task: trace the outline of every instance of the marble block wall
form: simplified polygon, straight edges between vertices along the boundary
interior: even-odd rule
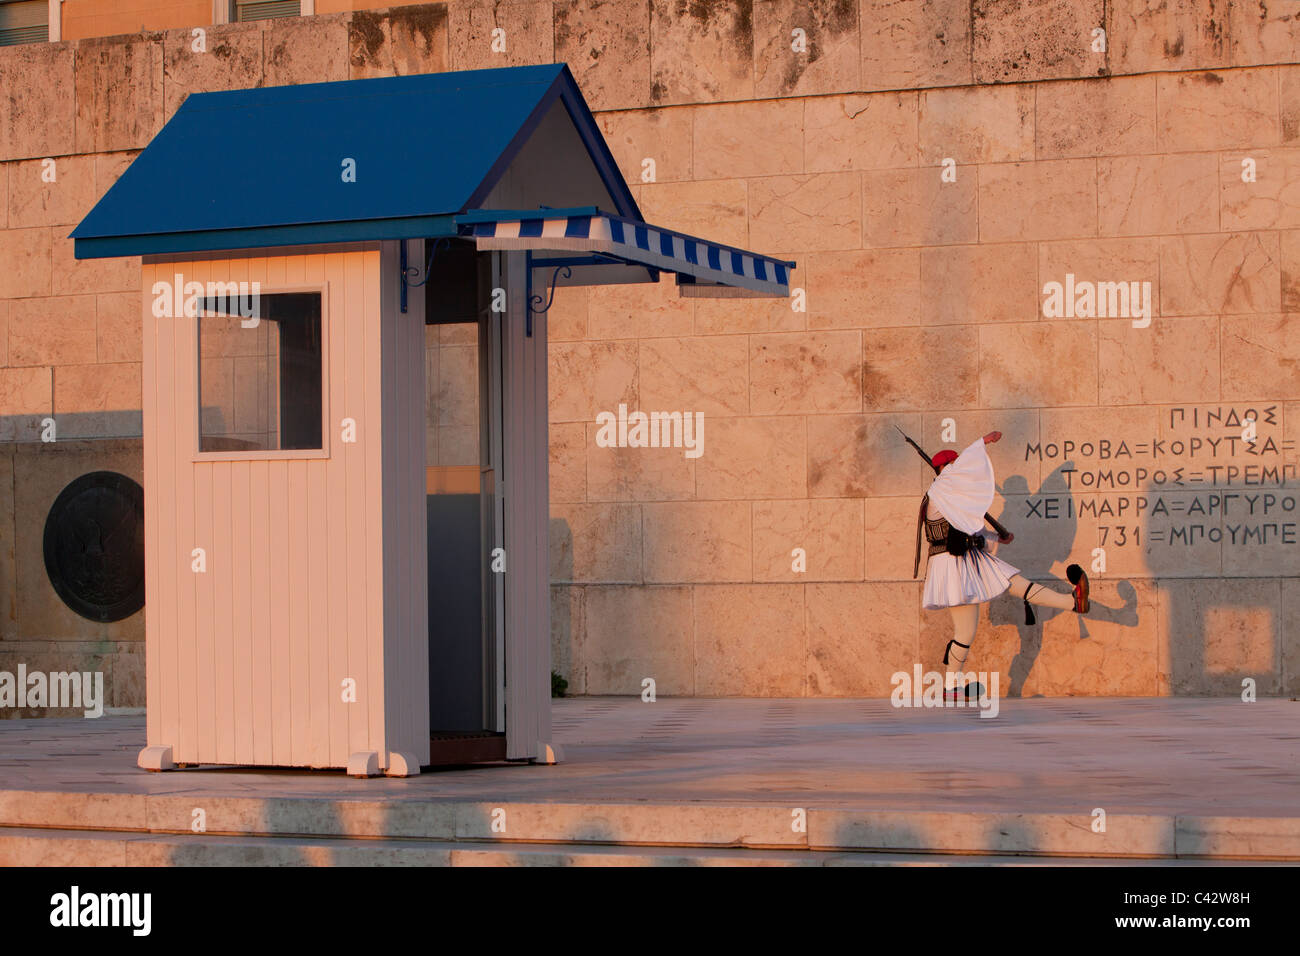
[[[1300,694],[1296,447],[1300,409],[1300,9],[1282,0],[487,0],[387,6],[362,0],[317,0],[318,16],[206,28],[208,53],[195,55],[183,3],[158,4],[159,20],[136,1],[143,31],[62,42],[0,49],[0,440],[18,461],[48,414],[91,449],[139,435],[139,260],[74,261],[67,233],[190,92],[558,61],[570,64],[648,221],[797,261],[794,300],[680,299],[671,285],[562,290],[550,315],[553,661],[576,694],[634,694],[650,676],[664,695],[886,696],[893,672],[937,665],[949,628],[946,613],[923,611],[911,564],[916,511],[928,471],[897,435],[896,424],[930,448],[960,447],[994,427],[1005,436],[992,450],[1001,490],[992,510],[1018,537],[1001,555],[1033,578],[1058,577],[1072,560],[1094,569],[1095,616],[1045,614],[1030,628],[1005,596],[984,613],[970,664],[1003,674],[1002,691],[1028,695],[1238,694],[1246,677],[1264,694]],[[598,445],[596,415],[620,409],[702,414],[703,452]],[[45,654],[85,639],[75,623],[6,600],[5,647]],[[449,371],[455,343],[430,342],[429,367]],[[14,504],[0,523],[22,577]],[[1053,310],[1043,287],[1071,284],[1071,309]],[[1120,291],[1151,311],[1120,315]],[[96,16],[127,9],[104,0]]]

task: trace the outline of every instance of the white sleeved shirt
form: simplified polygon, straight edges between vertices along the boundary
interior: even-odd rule
[[[962,451],[957,459],[946,466],[934,480],[928,492],[931,504],[954,527],[967,534],[979,534],[984,527],[985,515],[992,504],[995,494],[994,472],[982,437]]]

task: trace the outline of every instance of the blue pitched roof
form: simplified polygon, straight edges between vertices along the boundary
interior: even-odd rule
[[[478,205],[558,97],[564,103],[620,215],[642,217],[567,66],[552,64],[193,94],[72,233],[77,259],[456,234],[452,216]],[[356,161],[356,182],[343,181],[344,160]]]

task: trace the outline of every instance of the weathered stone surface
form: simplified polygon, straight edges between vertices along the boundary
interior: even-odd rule
[[[792,96],[854,91],[860,87],[861,57],[859,39],[859,13],[857,0],[754,0],[755,35],[754,48],[756,96]]]
[[[644,161],[653,160],[653,182],[668,182],[690,180],[693,176],[691,164],[693,108],[668,108],[603,112],[597,117],[601,130],[626,180],[633,183],[641,182],[651,171]]]
[[[865,499],[865,575],[868,582],[891,581],[914,581],[914,539],[919,507],[919,492],[917,496],[887,497],[872,497]],[[914,607],[920,606],[920,592],[916,590]]]
[[[0,105],[0,160],[66,155],[82,145],[74,139],[77,125],[77,104],[74,70],[75,46],[69,43],[34,43],[10,46],[0,49]]]
[[[1300,230],[1280,232],[1280,250],[1281,306],[1284,312],[1300,312]]]
[[[1294,145],[1300,142],[1300,66],[1287,66],[1279,69],[1280,131],[1280,140],[1282,145]]]
[[[586,501],[587,495],[586,424],[581,422],[553,423],[549,425],[549,495],[551,504]]]
[[[547,331],[548,341],[562,341],[579,340],[587,337],[587,315],[589,286],[557,286],[551,309],[547,314]]]
[[[94,363],[96,359],[96,321],[95,300],[93,296],[62,296],[15,300],[10,304],[8,363],[13,366],[27,366]]]
[[[648,0],[561,0],[553,6],[555,60],[569,65],[589,105],[594,110],[647,106],[650,101],[650,7]]]
[[[90,156],[68,156],[55,159],[51,168],[44,159],[10,164],[8,179],[8,227],[14,229],[56,225],[73,225],[80,221],[97,200],[95,177],[95,158]],[[53,182],[46,181],[50,174],[55,177]]]
[[[492,68],[554,62],[555,54],[552,3],[546,2],[493,3],[489,0],[469,0],[450,4],[449,12],[449,31],[450,69],[457,70]],[[353,14],[354,24],[359,14]]]
[[[696,586],[694,593],[696,694],[703,696],[739,696],[796,697],[804,694],[804,588],[800,585],[774,584]]]
[[[923,300],[929,291],[922,278],[920,264],[923,253],[915,249],[884,249],[816,253],[807,257],[808,328],[861,328],[891,326],[913,326],[919,323]]]
[[[1230,0],[1108,0],[1106,12],[1110,70],[1116,74],[1132,74],[1166,70],[1192,70],[1226,66],[1230,61],[1229,16]]]
[[[980,238],[977,208],[976,171],[971,167],[957,167],[956,182],[942,182],[940,167],[925,167],[917,169],[898,169],[863,172],[862,177],[862,245],[870,247],[887,246],[934,245],[973,242]]]
[[[975,83],[990,83],[1080,77],[1107,73],[1107,54],[1094,50],[1094,30],[1104,27],[1104,0],[1044,0],[1030,4],[1017,0],[973,0],[971,7],[973,40],[972,60]]]
[[[958,408],[976,406],[979,398],[979,370],[971,357],[977,353],[980,331],[976,326],[952,329],[875,329],[864,331],[863,344],[864,370],[864,408],[876,410],[927,409],[937,407]],[[944,375],[930,374],[933,368],[945,369]]]
[[[1263,395],[1272,400],[1288,400],[1300,398],[1300,315],[1253,315],[1222,318],[1223,379],[1223,399],[1250,399]]]
[[[749,386],[750,410],[756,414],[785,414],[803,412],[855,412],[861,410],[863,370],[860,333],[853,331],[761,334],[750,337]]]
[[[729,177],[752,177],[803,172],[803,103],[796,99],[727,103],[698,107],[693,110],[692,152],[694,176],[700,179],[723,179]]]
[[[106,152],[115,150],[143,148],[161,127],[165,119],[163,85],[163,47],[160,34],[144,33],[126,37],[99,38],[81,41],[76,48],[76,147],[79,152]]]
[[[0,261],[6,265],[0,272],[0,298],[17,298],[31,296],[49,295],[52,290],[52,270],[51,231],[47,228],[38,227],[27,229],[12,229],[0,232]]]
[[[1274,70],[1230,70],[1219,72],[1204,72],[1162,75],[1158,79],[1157,146],[1166,150],[1184,150],[1274,146],[1280,141],[1278,102],[1278,77]]]
[[[608,411],[616,413],[621,402],[635,410],[637,400],[636,377],[637,360],[635,343],[613,342],[556,343],[549,351],[548,383],[550,395],[550,421],[593,421],[597,412]]]
[[[671,275],[662,275],[658,284],[644,283],[623,285],[591,286],[587,292],[586,337],[593,339],[626,339],[689,335],[692,330],[693,319],[692,300],[681,296]]]
[[[76,259],[74,241],[66,237],[69,230],[65,227],[51,227],[48,234],[49,246],[41,246],[39,238],[33,238],[33,254],[38,255],[48,248],[51,262],[51,290],[55,295],[93,293],[115,291],[136,291],[140,289],[141,257],[119,257],[99,259]]]
[[[1174,233],[1204,232],[1216,229],[1219,223],[1218,160],[1214,153],[1182,153],[1165,155],[1103,159],[1098,162],[1098,202],[1099,232],[1103,235],[1147,236]]]
[[[703,455],[697,460],[697,494],[704,499],[800,498],[807,495],[805,422],[798,416],[706,418]]]
[[[1103,404],[1124,405],[1145,403],[1211,401],[1220,398],[1219,319],[1211,318],[1164,318],[1156,320],[1147,328],[1134,328],[1130,320],[1104,319],[1098,322],[1099,399]]]
[[[692,695],[696,693],[693,660],[694,629],[691,587],[589,587],[584,590],[585,619],[583,637],[586,692],[590,694],[641,694],[643,678],[653,678],[657,695]]]
[[[166,117],[171,117],[190,93],[249,88],[264,85],[263,54],[263,23],[257,22],[206,26],[202,50],[195,50],[196,39],[192,29],[171,30],[162,34],[164,107]]]
[[[917,94],[913,92],[883,92],[885,93],[810,97],[803,100],[804,169],[809,172],[852,170],[914,166],[918,163]]]
[[[752,580],[752,529],[751,506],[748,501],[649,502],[642,505],[645,581],[650,583],[713,582],[725,581],[736,582]]]
[[[52,398],[52,379],[50,367],[9,367],[0,369],[0,415],[5,419],[16,416],[25,420],[18,422],[0,421],[0,428],[8,432],[0,431],[0,437],[11,441],[19,438],[30,440],[35,434],[35,424],[31,417],[50,413]]]
[[[1231,153],[1222,155],[1220,177],[1221,187],[1220,228],[1229,230],[1295,228],[1300,222],[1300,149],[1251,150],[1249,156]],[[1254,163],[1254,181],[1242,181],[1246,171],[1244,164],[1248,160]]]
[[[798,582],[813,581],[862,580],[864,576],[864,540],[863,501],[859,499],[807,499],[791,501],[755,501],[753,508],[754,576],[756,580]]]
[[[920,602],[918,585],[910,583],[869,583],[857,584],[808,584],[806,596],[808,607],[807,695],[822,697],[885,697],[891,692],[891,676],[898,671],[910,672],[917,658],[916,633]]]
[[[1040,463],[1043,479],[1039,488],[1010,488],[1013,493],[1055,493],[1084,490],[1077,474],[1066,476],[1060,466],[1092,471],[1114,466],[1114,456],[1122,442],[1132,449],[1140,446],[1151,451],[1151,441],[1157,437],[1158,413],[1154,408],[1133,405],[1119,408],[1044,408],[1039,413],[1039,433],[1033,441],[1038,454],[1023,446],[1023,455]]]
[[[1163,580],[1158,585],[1160,636],[1160,678],[1163,692],[1177,694],[1241,694],[1243,679],[1253,678],[1258,695],[1277,694],[1281,688],[1281,650],[1283,643],[1280,587],[1277,579],[1193,581]]]
[[[703,413],[708,421],[717,416],[745,415],[751,411],[748,381],[750,374],[750,348],[745,336],[695,336],[683,338],[660,338],[643,340],[640,344],[640,395],[644,410],[661,410]]]
[[[1003,673],[1003,688],[1009,684],[1022,696],[1155,696],[1161,692],[1157,677],[1159,619],[1155,582],[1118,580],[1097,576],[1090,579],[1092,610],[1085,616],[1036,608],[1041,623],[1041,637],[1023,625],[1022,603],[1006,595],[1001,599],[993,617],[1014,624],[1019,645]],[[1046,585],[1060,591],[1068,590],[1068,582],[1060,578]],[[998,629],[1010,633],[1010,627]]]
[[[360,10],[353,14],[348,26],[349,75],[352,80],[370,77],[400,77],[415,73],[441,73],[447,69],[447,6],[442,4],[427,4],[409,8],[395,8],[374,13]],[[515,61],[505,62],[513,42],[517,43],[523,34],[507,30],[507,51],[494,66],[517,66]],[[459,39],[469,42],[472,36],[460,35]],[[468,15],[474,21],[474,7]],[[455,69],[471,69],[470,65]],[[550,19],[547,8],[547,28]]]
[[[597,425],[589,422],[586,426],[587,442],[587,499],[591,501],[663,501],[695,498],[696,490],[696,459],[688,458],[682,447],[601,447],[596,444]],[[710,419],[706,418],[706,435],[712,434],[707,430]]]
[[[692,3],[681,0],[651,0],[650,36],[651,58],[651,103],[658,105],[752,99],[754,95],[754,21],[753,0],[741,0],[725,3],[714,0]]]
[[[968,0],[860,0],[862,66],[861,79],[864,90],[882,90],[961,85],[971,83],[971,8]]]
[[[579,586],[565,585],[553,585],[550,589],[550,624],[552,669],[569,681],[565,696],[575,696],[587,693],[584,651],[585,613],[585,589]]]
[[[1039,243],[1038,262],[1039,315],[1043,315],[1043,306],[1048,296],[1040,291],[1049,282],[1059,283],[1064,288],[1068,275],[1073,275],[1076,282],[1104,283],[1127,282],[1150,283],[1152,315],[1160,315],[1160,284],[1159,241],[1155,239],[1108,239]],[[1130,316],[1136,304],[1130,298]],[[1145,288],[1139,285],[1139,294]],[[1109,310],[1109,293],[1106,304]]]
[[[1038,159],[1141,154],[1155,150],[1156,80],[1154,76],[1117,77],[1035,84],[1036,103],[1034,128]]]
[[[349,34],[350,14],[319,15],[308,18],[281,18],[268,21],[264,33],[264,79],[267,86],[339,81],[349,79],[350,49]]]
[[[54,411],[57,417],[69,414],[89,414],[139,411],[141,407],[141,363],[122,363],[86,365],[60,365],[54,369]],[[75,431],[78,436],[86,435],[86,430],[82,428]],[[107,425],[112,419],[105,419],[102,424]]]
[[[1236,0],[1229,6],[1228,15],[1232,62],[1236,67],[1270,63],[1295,63],[1300,60],[1300,14],[1293,5],[1275,0]]]
[[[810,497],[851,498],[896,495],[915,495],[918,500],[933,476],[929,468],[904,442],[896,429],[901,428],[914,437],[920,430],[920,414],[868,414],[864,415],[817,415],[808,417],[808,492]]]
[[[139,293],[127,292],[123,293],[109,293],[96,296],[97,361],[102,363],[111,362],[140,362],[142,354],[142,318],[141,297]]]
[[[1036,492],[1039,488],[1041,454],[1036,453],[1040,434],[1040,417],[1050,410],[1028,409],[954,410],[940,410],[924,413],[919,433],[910,435],[932,454],[946,447],[960,453],[976,439],[995,431],[1002,432],[1002,438],[997,442],[986,445],[986,452],[993,466],[998,487],[1006,494]],[[925,476],[924,486],[928,487],[933,475],[922,465]],[[895,441],[903,440],[894,432]]]
[[[558,583],[583,582],[617,584],[642,583],[642,568],[641,514],[639,505],[613,504],[558,504],[551,507],[550,560],[550,581]]]
[[[997,164],[981,167],[979,174],[979,236],[982,241],[1078,238],[1097,235],[1097,164],[1090,160],[1058,160],[1013,164]]]
[[[795,310],[797,299],[737,298],[699,298],[694,300],[694,330],[697,335],[703,335],[748,332],[791,331],[805,328],[808,312]],[[809,283],[805,266],[810,257],[800,256],[799,267],[791,272],[791,295],[798,295],[796,291]],[[783,254],[777,253],[777,257],[789,259]]]
[[[861,244],[862,222],[860,213],[862,184],[857,173],[842,172],[805,175],[771,176],[749,180],[749,239],[756,248],[797,248],[811,251],[858,248]]]
[[[1039,311],[1039,287],[1036,281],[1035,247],[1031,244],[981,244],[924,249],[921,253],[921,323],[929,325],[961,325],[1008,321],[1026,321],[1035,318]]]
[[[1283,680],[1283,685],[1279,691],[1284,695],[1295,696],[1300,695],[1300,579],[1291,577],[1281,580],[1282,625],[1283,643],[1281,651]]]
[[[962,165],[999,162],[1016,162],[1034,159],[1034,116],[1035,88],[1030,85],[966,87],[922,91],[919,96],[919,135],[921,164],[935,167],[949,158]]]
[[[659,183],[643,185],[637,198],[639,206],[648,221],[696,236],[706,236],[715,241],[743,248],[752,248],[749,244],[749,216],[747,181],[738,179],[724,179],[703,182]]]
[[[1202,315],[1256,313],[1276,313],[1280,306],[1280,248],[1278,234],[1264,232],[1172,237],[1162,240],[1160,247],[1161,278],[1160,297],[1162,315]]]
[[[1097,404],[1098,386],[1097,358],[1098,334],[1093,323],[1065,321],[988,324],[979,329],[979,394],[982,405],[993,407],[1088,405]],[[1072,370],[1072,375],[1061,374],[1064,369]]]

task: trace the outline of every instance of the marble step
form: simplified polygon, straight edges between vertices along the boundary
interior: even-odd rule
[[[381,800],[217,795],[193,790],[149,794],[0,790],[0,827],[62,828],[67,830],[189,834],[198,819],[208,835],[262,837],[382,838],[386,840],[453,841],[492,844],[548,844],[739,848],[810,851],[923,852],[993,855],[1042,854],[1069,857],[1300,860],[1300,817],[1219,817],[1110,813],[1103,832],[1096,830],[1091,812],[1025,814],[971,810],[949,812],[698,803],[587,803],[483,802],[394,798]]]
[[[1203,865],[1201,860],[1123,860],[1089,857],[1047,857],[969,854],[801,851],[714,847],[575,846],[570,844],[454,842],[293,837],[190,835],[0,827],[0,866],[596,866],[1001,866],[1014,867],[1056,865],[1086,866]],[[1253,865],[1251,861],[1224,861],[1228,865]]]

